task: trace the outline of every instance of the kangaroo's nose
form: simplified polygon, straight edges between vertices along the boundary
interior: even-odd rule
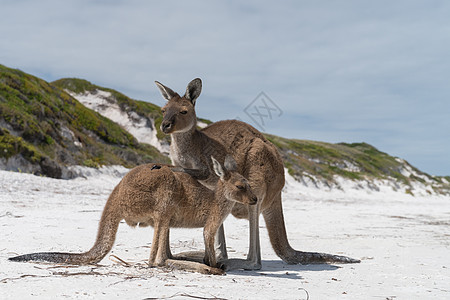
[[[161,124],[161,131],[165,133],[168,133],[170,130],[173,124],[173,122],[167,121],[163,121]]]

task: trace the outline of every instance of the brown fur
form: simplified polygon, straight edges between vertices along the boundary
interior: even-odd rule
[[[217,274],[222,273],[216,260],[214,245],[214,240],[217,230],[231,210],[236,201],[252,205],[256,203],[256,197],[252,192],[245,178],[234,171],[235,165],[230,161],[226,161],[224,169],[216,160],[214,164],[214,170],[220,174],[220,179],[215,193],[206,188],[187,174],[172,171],[168,166],[163,166],[159,169],[155,169],[153,164],[141,165],[131,170],[114,189],[105,206],[100,222],[96,241],[93,247],[87,252],[78,254],[68,253],[35,253],[9,258],[14,261],[40,260],[61,263],[82,264],[97,263],[112,249],[119,223],[123,218],[129,226],[154,226],[154,232],[153,241],[149,261],[151,265],[161,266],[170,264],[180,268],[205,273]],[[169,244],[169,227],[204,227],[205,251],[205,263],[213,268],[210,268],[202,264],[186,262],[179,262],[172,260]]]
[[[346,257],[322,253],[296,251],[289,245],[285,227],[281,199],[281,192],[285,183],[283,162],[275,146],[266,139],[258,130],[243,122],[232,120],[216,122],[199,131],[196,127],[195,103],[201,91],[201,80],[197,78],[189,83],[185,95],[181,97],[169,88],[156,81],[156,83],[167,103],[163,108],[163,120],[160,129],[167,134],[171,134],[172,141],[171,148],[171,158],[174,165],[182,167],[184,171],[192,175],[209,188],[213,189],[217,179],[211,171],[211,163],[208,159],[210,154],[221,159],[230,154],[237,162],[238,172],[248,179],[251,187],[258,199],[258,205],[253,207],[240,204],[233,206],[232,214],[238,218],[246,218],[250,220],[250,246],[247,261],[229,261],[229,268],[261,269],[261,263],[259,233],[259,213],[262,212],[268,229],[271,243],[277,255],[286,262],[292,264],[300,263],[304,264],[315,263],[352,263],[360,261]],[[218,232],[223,234],[223,228]],[[224,246],[221,251],[226,251]],[[222,257],[227,257],[225,252]]]

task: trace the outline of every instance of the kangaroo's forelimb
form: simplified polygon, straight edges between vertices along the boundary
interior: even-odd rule
[[[202,263],[191,261],[181,260],[171,259],[167,259],[165,262],[165,266],[171,268],[175,269],[179,269],[187,271],[196,272],[203,274],[212,275],[222,275],[226,272],[222,269],[214,267],[212,267]]]
[[[171,170],[175,172],[183,172],[188,174],[194,178],[196,180],[204,180],[208,179],[211,175],[211,173],[208,168],[201,169],[197,169],[178,167],[172,167]]]

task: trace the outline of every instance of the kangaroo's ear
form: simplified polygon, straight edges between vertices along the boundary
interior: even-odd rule
[[[186,93],[185,93],[184,97],[192,102],[193,105],[195,105],[196,100],[200,95],[202,88],[202,82],[200,78],[196,78],[189,83],[186,89]]]
[[[230,155],[226,155],[225,159],[224,166],[227,170],[231,172],[236,171],[237,171],[237,164],[233,157]]]
[[[213,163],[213,167],[216,174],[222,180],[224,180],[226,173],[226,172],[223,168],[221,164],[212,156],[211,157]]]
[[[163,97],[168,101],[172,99],[173,97],[177,95],[177,93],[172,90],[164,85],[157,81],[155,81],[155,83],[159,89]]]

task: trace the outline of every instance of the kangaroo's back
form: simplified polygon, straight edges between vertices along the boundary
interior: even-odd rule
[[[147,164],[136,167],[127,174],[119,184],[118,194],[116,198],[117,205],[123,212],[124,218],[129,226],[134,226],[138,225],[143,226],[149,225],[153,226],[154,219],[159,217],[162,211],[169,209],[171,217],[170,223],[170,227],[179,227],[192,228],[203,227],[205,221],[211,206],[215,201],[213,192],[206,188],[196,180],[186,173],[178,172],[173,172],[167,165],[157,164]]]
[[[234,157],[237,163],[239,172],[245,177],[251,176],[250,172],[252,167],[257,167],[259,175],[273,183],[270,189],[280,192],[284,185],[284,167],[282,159],[278,151],[274,145],[264,137],[265,136],[249,124],[236,120],[225,120],[216,122],[202,129],[202,132],[209,136],[209,137],[218,141],[225,147],[226,151]]]

